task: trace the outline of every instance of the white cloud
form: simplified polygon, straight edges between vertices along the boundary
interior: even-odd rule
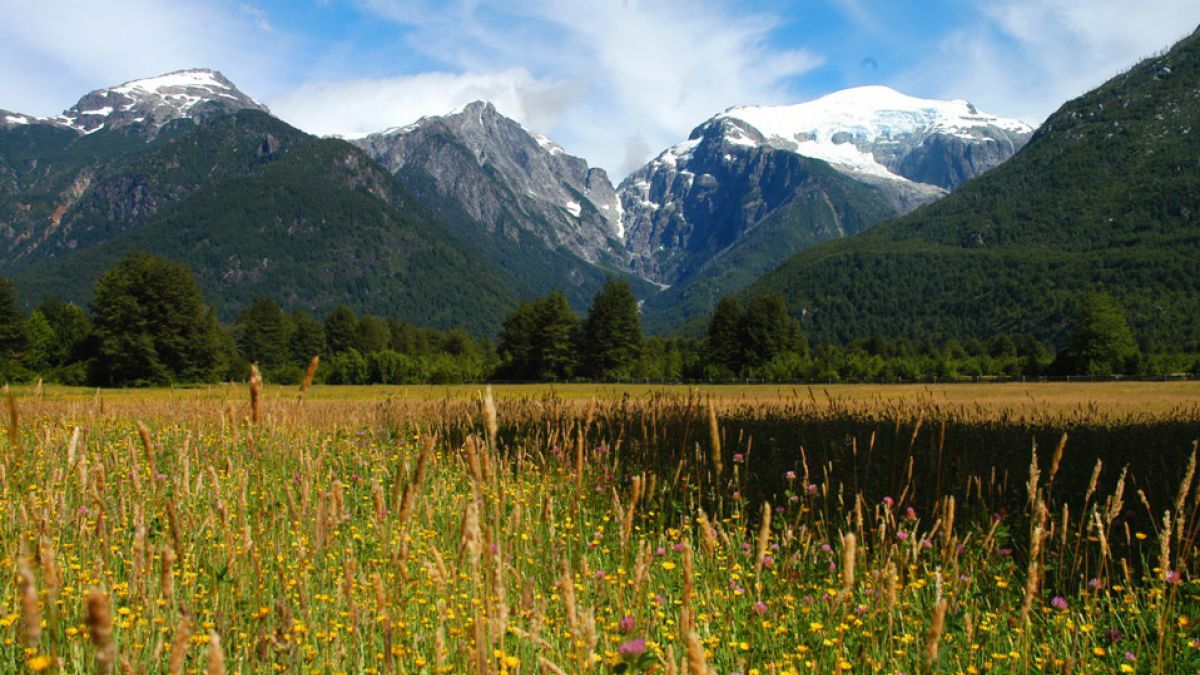
[[[766,44],[778,21],[770,15],[746,15],[717,0],[596,2],[581,0],[463,0],[433,9],[426,1],[364,0],[363,7],[406,28],[409,47],[444,64],[444,72],[383,80],[329,81],[309,84],[267,100],[272,109],[304,129],[355,134],[413,121],[420,114],[438,114],[475,98],[508,97],[494,102],[528,127],[551,136],[570,151],[614,172],[617,179],[649,158],[630,154],[631,148],[663,148],[675,143],[706,118],[734,104],[784,102],[789,80],[814,68],[822,59],[804,50],[777,50]],[[634,144],[620,142],[632,138],[641,139]]]
[[[477,74],[431,73],[392,78],[339,80],[308,83],[268,99],[267,103],[274,113],[292,124],[312,133],[353,138],[394,126],[402,126],[423,116],[443,114],[463,104],[476,100],[491,101],[502,114],[518,120],[533,129],[554,127],[558,120],[568,96],[562,83],[536,78],[520,67],[498,72]]]
[[[943,97],[968,98],[989,112],[1019,117],[1036,125],[1065,102],[1085,92],[1190,33],[1200,21],[1200,5],[1193,0],[1140,0],[1134,9],[1128,0],[985,0],[979,3],[981,18],[977,24],[954,31],[943,40],[938,53],[924,60],[908,74],[906,85]]]
[[[239,9],[240,12],[249,16],[252,18],[256,27],[265,32],[272,32],[273,28],[269,20],[269,16],[267,12],[261,8],[249,5],[242,5]]]
[[[197,0],[124,0],[114,3],[74,2],[66,0],[0,0],[0,14],[9,19],[0,23],[0,90],[5,97],[0,106],[32,114],[48,115],[60,112],[89,90],[173,70],[195,67],[215,67],[251,92],[271,81],[283,59],[275,48],[285,41],[264,45],[253,24],[261,18]]]

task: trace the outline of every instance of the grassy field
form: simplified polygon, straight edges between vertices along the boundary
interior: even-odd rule
[[[777,403],[800,400],[830,402],[865,410],[904,404],[920,404],[981,414],[992,414],[1006,411],[1014,414],[1071,416],[1092,413],[1108,416],[1200,417],[1200,381],[1169,381],[1161,382],[900,384],[755,385],[525,384],[493,385],[495,398],[552,398],[574,400],[668,397],[685,398],[696,393],[716,400],[722,405]],[[110,402],[131,402],[197,400],[208,401],[245,401],[246,395],[243,383],[169,389],[105,389],[98,394],[95,389],[49,386],[42,389],[42,399],[83,403],[99,396]],[[316,386],[307,393],[308,400],[328,401],[433,400],[478,398],[483,385],[435,385],[377,386]],[[296,400],[295,387],[266,386],[263,395],[268,400]],[[16,388],[17,394],[31,395],[33,387]]]
[[[494,402],[476,387],[314,388],[302,402],[294,389],[267,387],[252,407],[245,385],[170,391],[14,390],[0,447],[0,561],[10,582],[0,594],[0,660],[7,672],[660,673],[927,672],[1195,672],[1200,666],[1200,588],[1194,554],[1200,523],[1193,442],[1200,433],[1196,383],[819,388],[497,387]]]

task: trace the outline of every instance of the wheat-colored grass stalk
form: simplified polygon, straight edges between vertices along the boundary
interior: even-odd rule
[[[249,381],[251,412],[251,420],[256,424],[260,422],[261,416],[261,409],[262,387],[263,382],[261,374],[256,364],[250,364],[251,372]]]
[[[478,567],[482,555],[483,541],[480,523],[480,516],[478,502],[469,499],[463,518],[460,539],[460,557],[465,554],[467,561],[474,567]]]
[[[1040,524],[1035,526],[1031,539],[1029,554],[1029,560],[1026,577],[1023,600],[1020,613],[1020,624],[1025,627],[1040,585],[1040,556],[1044,530]]]
[[[947,600],[943,598],[935,603],[933,615],[925,647],[925,664],[928,672],[933,672],[933,665],[938,657],[939,645],[944,629],[944,625],[947,608]]]
[[[482,403],[483,407],[483,412],[488,441],[488,447],[494,450],[496,447],[496,441],[498,430],[498,424],[497,411],[491,387],[487,386],[485,390]]]
[[[1172,515],[1170,511],[1165,511],[1163,515],[1162,524],[1162,528],[1159,533],[1159,566],[1161,577],[1166,578],[1172,568],[1171,559]]]
[[[697,508],[697,524],[700,531],[700,539],[701,549],[706,556],[711,557],[715,556],[718,543],[713,526],[703,508]]]
[[[187,650],[193,629],[193,624],[190,618],[185,617],[180,621],[170,646],[168,665],[168,671],[170,675],[182,675],[185,668]]]
[[[674,650],[672,646],[668,645],[665,654],[659,658],[662,663],[664,675],[679,675],[679,670],[678,665],[674,657]]]
[[[689,675],[709,675],[709,669],[704,648],[699,636],[695,631],[689,631],[686,636],[686,657],[688,672]]]
[[[579,615],[573,578],[568,560],[564,558],[562,562],[562,569],[559,582],[560,591],[562,596],[568,627],[574,635],[579,631]]]
[[[849,597],[852,593],[855,581],[855,568],[857,553],[857,539],[855,533],[851,532],[842,537],[842,590],[844,596]]]
[[[719,480],[723,471],[723,460],[721,443],[720,430],[715,408],[710,398],[707,407],[708,427],[710,439],[711,457],[714,473]]]
[[[139,423],[138,428],[139,436],[142,444],[144,457],[150,473],[152,485],[156,475],[158,475],[152,442],[149,431],[144,424]]]
[[[299,393],[302,400],[306,393],[313,383],[319,365],[320,359],[319,355],[314,355],[307,366],[305,374],[300,385]]]
[[[104,673],[110,672],[117,659],[116,645],[112,635],[112,618],[108,596],[98,589],[91,589],[86,596],[86,616],[85,621],[94,650],[99,672]]]
[[[762,585],[761,578],[763,568],[769,547],[771,527],[772,508],[769,502],[764,501],[761,510],[761,515],[757,539],[755,566],[755,579],[756,587],[761,590]]]
[[[168,546],[164,546],[161,555],[160,580],[161,595],[164,599],[169,601],[174,596],[174,564],[176,556],[172,548]]]
[[[220,638],[217,632],[210,633],[207,661],[207,675],[226,675],[225,657]]]
[[[36,581],[28,559],[22,558],[18,564],[17,583],[17,590],[19,595],[24,629],[24,639],[26,647],[34,648],[40,639],[42,618],[38,597]]]

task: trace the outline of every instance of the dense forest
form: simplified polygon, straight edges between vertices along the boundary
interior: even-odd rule
[[[11,283],[0,278],[0,374],[7,383],[39,380],[75,385],[132,386],[243,380],[254,362],[270,383],[299,383],[314,355],[321,358],[316,381],[334,384],[398,384],[512,381],[628,380],[683,381],[847,381],[1062,375],[1116,376],[1123,375],[1161,376],[1200,371],[1200,359],[1194,353],[1143,350],[1121,307],[1109,295],[1091,294],[1077,299],[1069,340],[1057,351],[1029,336],[998,335],[990,339],[931,341],[866,336],[843,344],[811,344],[780,293],[756,295],[745,306],[735,297],[724,298],[711,316],[705,338],[644,337],[636,296],[625,281],[610,278],[593,298],[585,315],[577,315],[561,292],[521,303],[506,317],[496,341],[475,338],[461,328],[442,331],[338,307],[321,318],[299,311],[286,312],[275,299],[260,296],[247,304],[230,325],[222,324],[187,266],[145,253],[132,253],[99,276],[88,308],[46,297],[26,316]]]

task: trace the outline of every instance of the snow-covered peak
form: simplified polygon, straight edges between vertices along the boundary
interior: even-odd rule
[[[219,96],[233,96],[237,89],[217,71],[206,69],[193,69],[174,72],[155,77],[133,80],[109,89],[113,92],[134,96],[150,94],[169,95],[175,90],[179,90],[183,93],[196,89],[202,89]]]
[[[869,142],[918,132],[935,130],[959,134],[968,134],[980,128],[993,127],[1016,133],[1030,133],[1034,130],[1026,123],[981,112],[969,101],[924,99],[907,95],[885,86],[865,86],[838,91],[808,102],[781,106],[742,106],[731,108],[717,117],[740,119],[752,125],[766,136],[794,139],[798,136],[824,142],[839,133],[848,133]]]
[[[51,120],[86,133],[138,123],[144,123],[153,135],[161,126],[173,120],[185,118],[197,119],[212,113],[225,113],[247,108],[269,112],[264,106],[240,91],[218,71],[207,69],[190,69],[127,82],[119,85],[90,92],[74,106]]]
[[[770,146],[826,161],[840,168],[856,173],[897,180],[906,180],[879,161],[879,147],[891,144],[909,144],[935,134],[957,137],[969,141],[976,141],[1001,135],[1028,136],[1034,129],[1021,121],[983,113],[965,100],[936,100],[913,97],[884,86],[867,86],[838,91],[808,102],[781,106],[742,106],[731,108],[716,116],[709,124],[730,120],[740,122],[759,132]],[[754,144],[739,124],[722,126],[733,133],[726,139],[735,144]]]

